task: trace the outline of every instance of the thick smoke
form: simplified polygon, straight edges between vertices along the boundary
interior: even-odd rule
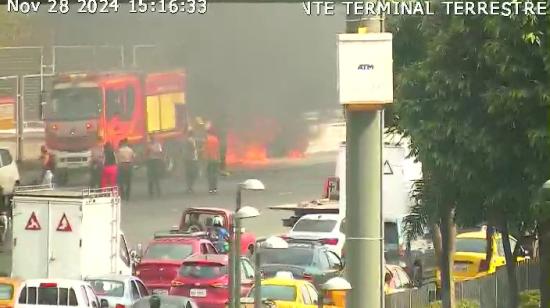
[[[74,14],[65,16],[41,16],[42,21],[52,28],[50,40],[56,45],[131,44],[155,44],[173,47],[172,60],[184,61],[188,75],[188,100],[191,109],[212,119],[216,119],[223,115],[228,116],[228,124],[234,131],[252,130],[259,137],[277,134],[277,145],[295,144],[307,130],[302,115],[305,111],[331,109],[337,106],[336,69],[336,34],[343,31],[345,25],[343,14],[335,16],[311,17],[304,14],[301,4],[217,4],[210,4],[206,15],[136,14],[120,14],[87,16]]]

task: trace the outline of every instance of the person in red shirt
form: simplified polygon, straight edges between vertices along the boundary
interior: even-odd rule
[[[214,133],[212,129],[209,129],[207,133],[206,141],[204,145],[204,153],[207,164],[207,177],[209,189],[209,193],[216,193],[217,189],[219,169],[220,151],[220,145],[218,137]]]

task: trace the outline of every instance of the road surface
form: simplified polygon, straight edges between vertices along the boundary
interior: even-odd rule
[[[262,192],[244,192],[242,200],[244,205],[254,206],[260,210],[261,216],[243,222],[244,227],[260,236],[279,234],[285,230],[280,219],[291,215],[270,210],[269,206],[316,199],[320,197],[322,193],[324,179],[334,174],[336,153],[320,154],[301,160],[288,161],[284,160],[269,164],[252,167],[242,168],[228,177],[221,177],[218,194],[214,195],[208,195],[206,182],[203,178],[197,183],[196,193],[192,195],[184,193],[185,181],[176,177],[163,180],[164,189],[162,199],[153,200],[148,197],[146,185],[143,175],[138,173],[135,180],[130,202],[122,202],[122,227],[128,239],[130,248],[135,248],[138,243],[147,244],[155,231],[167,230],[172,226],[178,224],[182,213],[187,207],[204,206],[212,206],[230,209],[235,208],[235,193],[237,184],[249,178],[256,178],[262,180],[267,189]],[[9,256],[10,252],[8,247],[2,247],[0,253],[0,274],[9,272],[11,264]],[[36,178],[36,173],[26,173],[25,180]],[[86,182],[86,177],[82,177],[82,183]]]

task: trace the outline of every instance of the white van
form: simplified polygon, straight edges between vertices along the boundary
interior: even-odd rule
[[[101,308],[108,308],[109,304],[107,300],[99,300],[88,282],[78,280],[58,279],[31,279],[24,282],[19,289],[17,299],[14,308],[49,308],[53,306],[60,307]]]

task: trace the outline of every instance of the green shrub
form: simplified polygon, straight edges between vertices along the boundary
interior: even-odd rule
[[[520,293],[520,308],[539,308],[540,306],[540,291],[538,290],[528,290],[530,291],[525,291]]]
[[[477,302],[468,300],[465,300],[457,302],[456,307],[457,308],[480,308],[480,304]],[[442,307],[442,303],[441,301],[437,301],[432,303],[426,308],[440,308]]]

